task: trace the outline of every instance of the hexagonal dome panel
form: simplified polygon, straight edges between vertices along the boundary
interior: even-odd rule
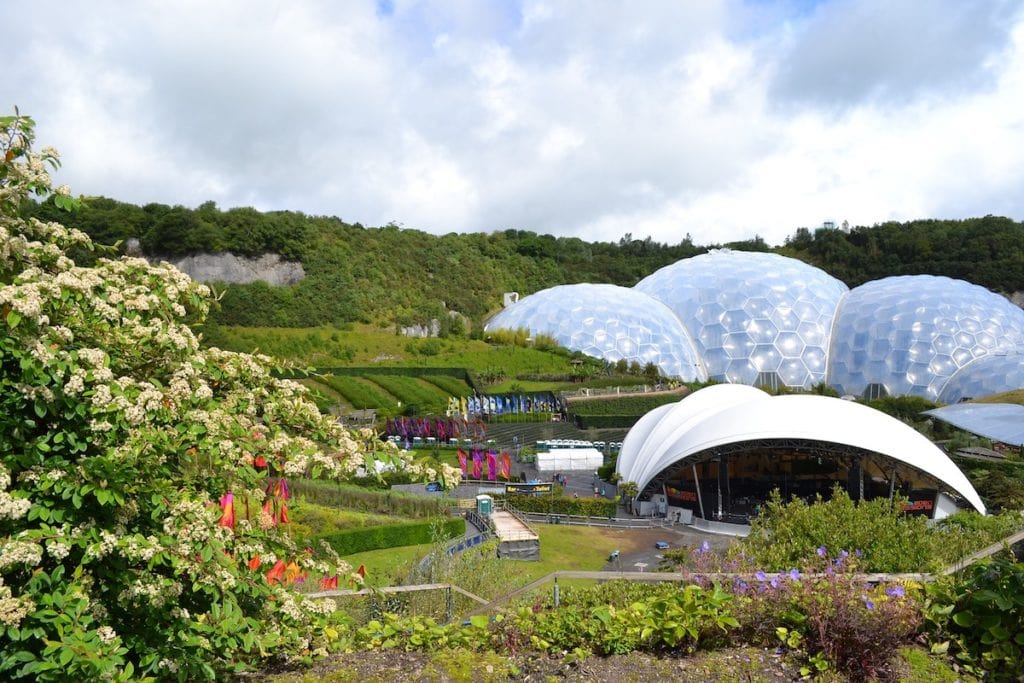
[[[1009,355],[990,355],[977,359],[955,373],[945,385],[940,395],[940,401],[949,404],[957,403],[965,399],[981,398],[995,394],[1024,388],[1024,354],[1011,354]]]
[[[947,395],[943,388],[961,368],[970,367],[971,361],[992,354],[1024,353],[1024,312],[1005,298],[977,285],[946,277],[916,275],[892,277],[866,283],[850,291],[841,304],[833,330],[834,343],[830,355],[830,383],[842,394],[862,395],[869,384],[882,384],[890,395],[918,395],[934,401]],[[987,365],[982,365],[963,377],[980,377]],[[994,387],[999,378],[988,378]]]
[[[821,270],[797,260],[770,253],[733,251],[722,249],[680,261],[659,270],[637,284],[635,288],[667,304],[679,317],[704,360],[710,379],[749,384],[757,383],[759,373],[778,369],[780,357],[787,361],[781,380],[791,387],[807,389],[826,380],[825,365],[833,315],[840,299],[848,290],[845,284]]]
[[[665,376],[678,377],[685,381],[704,381],[708,376],[685,330],[675,314],[664,304],[637,290],[606,284],[573,284],[553,287],[525,297],[492,317],[485,327],[486,331],[527,329],[533,334],[548,334],[567,348],[612,362],[622,359],[644,365],[653,361]]]

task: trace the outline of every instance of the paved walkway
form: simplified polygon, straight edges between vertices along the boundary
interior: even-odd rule
[[[537,540],[538,536],[511,513],[504,511],[496,511],[491,514],[491,519],[495,528],[495,534],[500,542],[524,540]]]

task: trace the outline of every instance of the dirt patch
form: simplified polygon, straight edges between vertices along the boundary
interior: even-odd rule
[[[358,681],[365,683],[417,680],[437,683],[523,681],[528,683],[553,681],[630,683],[662,680],[684,682],[747,682],[782,683],[800,679],[799,665],[786,656],[774,651],[750,647],[735,647],[687,656],[655,655],[639,653],[606,657],[591,656],[578,661],[535,653],[525,653],[512,657],[466,652],[440,651],[433,653],[390,651],[357,652],[329,658],[303,671],[254,678],[282,683],[297,681]]]

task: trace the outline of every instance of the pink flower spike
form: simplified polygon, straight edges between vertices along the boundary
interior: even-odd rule
[[[220,506],[223,512],[218,522],[219,526],[234,528],[236,524],[233,493],[227,492],[220,500]]]

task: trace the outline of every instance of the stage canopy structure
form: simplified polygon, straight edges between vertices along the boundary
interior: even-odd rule
[[[751,386],[723,384],[704,388],[676,403],[657,408],[641,418],[624,439],[616,469],[622,481],[636,483],[639,493],[636,499],[661,513],[745,525],[776,488],[787,499],[794,495],[812,501],[818,494],[827,499],[838,484],[855,500],[900,496],[908,500],[906,511],[939,519],[968,506],[984,514],[985,506],[967,478],[942,450],[908,425],[875,409],[847,400],[809,394],[772,396]]]

